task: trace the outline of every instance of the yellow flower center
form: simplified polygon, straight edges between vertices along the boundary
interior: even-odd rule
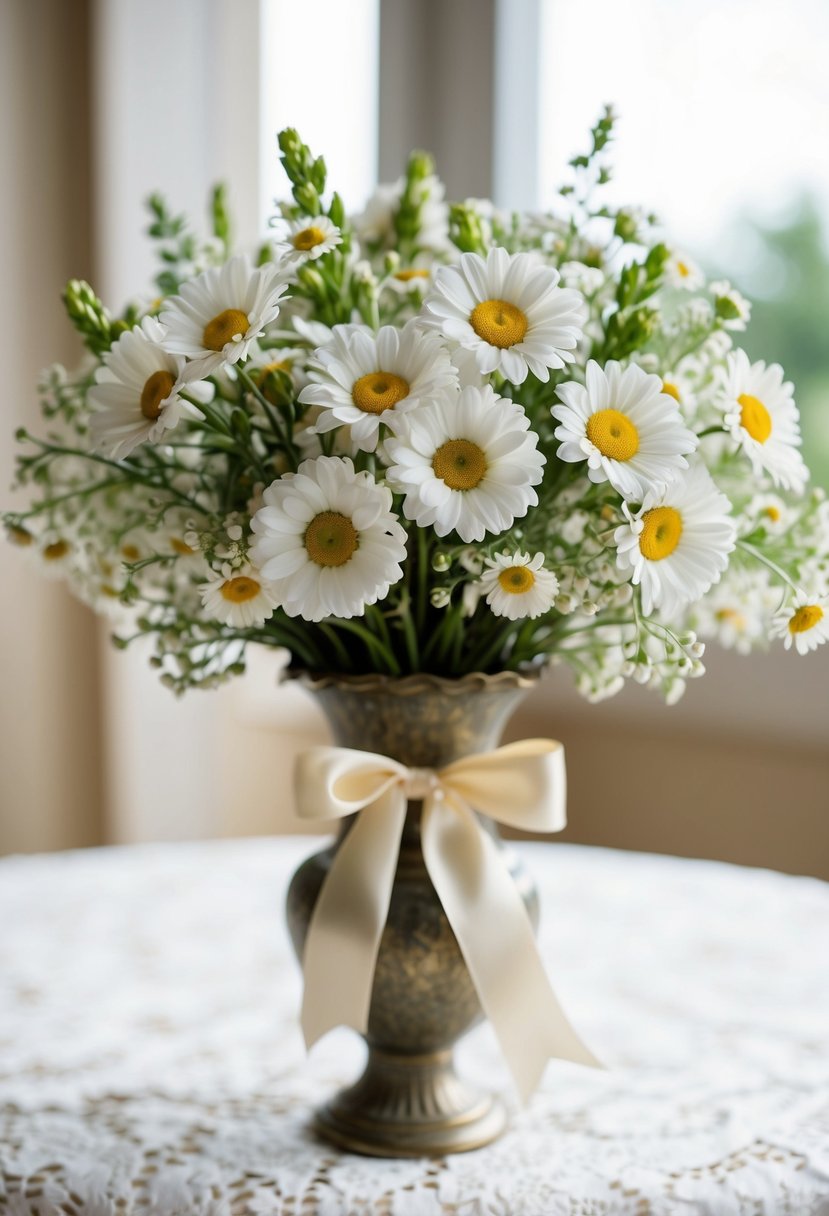
[[[282,372],[287,374],[291,370],[291,360],[283,360],[271,362],[253,371],[254,379],[259,384],[272,374]]]
[[[435,453],[432,460],[432,467],[436,477],[443,481],[450,489],[465,491],[475,488],[485,476],[488,466],[484,451],[473,442],[463,439],[456,439],[445,442]]]
[[[724,623],[729,622],[737,631],[744,631],[746,624],[745,616],[736,609],[727,607],[721,609],[716,612],[716,618],[719,622]]]
[[[224,582],[220,588],[220,592],[223,598],[233,603],[239,604],[255,599],[260,592],[261,586],[257,580],[247,576],[236,576]]]
[[[773,505],[769,505],[763,509],[763,514],[774,523],[779,522],[781,515],[779,508]]]
[[[679,403],[681,400],[679,389],[675,383],[663,379],[662,386],[662,393],[670,396]]]
[[[598,411],[588,419],[586,429],[587,437],[604,457],[620,461],[628,461],[639,451],[639,434],[637,428],[627,416],[618,410],[610,408]]]
[[[135,544],[128,543],[121,546],[121,553],[124,558],[131,562],[137,561],[140,557],[140,550]]]
[[[364,375],[355,382],[352,391],[352,399],[357,408],[367,413],[380,414],[392,407],[409,395],[410,385],[406,380],[396,374],[379,371]]]
[[[175,377],[167,370],[158,370],[147,379],[142,390],[140,400],[141,413],[149,420],[156,420],[160,415],[163,403],[169,396],[175,383]]]
[[[498,580],[502,590],[510,594],[523,594],[531,590],[536,581],[534,572],[526,566],[514,566],[503,569],[499,574]]]
[[[270,377],[283,373],[289,376],[291,369],[291,360],[286,360],[272,362],[252,371],[252,375],[259,390],[262,394],[272,405],[279,406],[280,402],[277,390],[277,382]]]
[[[429,271],[425,269],[411,268],[400,270],[393,275],[395,279],[402,282],[409,282],[417,278],[428,279],[429,275]]]
[[[305,548],[312,561],[323,567],[340,567],[349,561],[358,547],[358,534],[350,518],[338,512],[326,511],[317,515],[309,524],[304,537]]]
[[[677,548],[683,531],[682,517],[678,511],[671,507],[658,507],[645,512],[643,516],[643,529],[639,539],[640,551],[645,558],[651,561],[659,561],[669,556]]]
[[[528,320],[525,314],[510,302],[499,299],[491,299],[479,303],[472,311],[469,320],[474,331],[481,339],[499,348],[509,348],[522,341],[528,329]]]
[[[206,349],[219,352],[223,350],[226,344],[245,334],[248,328],[249,322],[247,315],[239,309],[226,309],[214,317],[205,327],[203,333],[203,343]]]
[[[188,545],[182,540],[176,537],[171,537],[169,543],[174,552],[181,556],[192,556],[196,551]]]
[[[22,527],[16,526],[9,526],[7,530],[7,535],[10,542],[21,547],[27,547],[33,543],[34,538],[28,530]]]
[[[68,554],[70,550],[70,546],[68,542],[64,540],[59,540],[46,545],[43,551],[43,555],[47,560],[52,561],[60,560]]]
[[[764,404],[757,398],[749,394],[742,394],[737,398],[741,408],[741,424],[751,437],[760,443],[766,443],[772,431],[772,419]]]
[[[687,278],[690,274],[690,268],[687,263],[679,259],[676,264],[676,268],[678,273],[681,278]]]
[[[790,634],[796,634],[806,632],[816,626],[824,617],[824,611],[820,605],[813,604],[800,607],[790,619],[788,626]]]
[[[325,242],[325,233],[318,227],[314,225],[306,228],[295,234],[292,239],[292,243],[295,249],[299,251],[306,252]]]

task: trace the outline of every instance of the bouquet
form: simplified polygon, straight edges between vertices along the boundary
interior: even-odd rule
[[[22,433],[16,476],[28,505],[4,515],[9,536],[95,608],[112,616],[119,647],[144,634],[154,637],[153,664],[174,691],[213,686],[242,671],[251,642],[287,649],[292,667],[314,672],[461,675],[567,663],[587,698],[608,697],[630,677],[677,700],[688,678],[700,675],[705,637],[746,652],[778,637],[802,655],[829,638],[829,512],[822,492],[808,489],[793,389],[778,364],[751,361],[733,342],[748,320],[749,304],[727,282],[708,282],[692,260],[658,239],[655,216],[604,202],[614,115],[606,110],[549,214],[504,214],[484,199],[448,204],[428,156],[414,153],[401,180],[379,188],[360,215],[347,216],[339,195],[328,191],[326,168],[290,128],[277,137],[291,191],[258,250],[232,254],[224,190],[212,194],[212,236],[203,240],[157,196],[148,200],[161,264],[153,293],[114,315],[85,282],[69,282],[64,303],[88,353],[75,373],[53,366],[41,380],[44,435]]]

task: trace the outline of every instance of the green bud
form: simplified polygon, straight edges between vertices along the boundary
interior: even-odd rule
[[[300,208],[309,216],[316,216],[320,214],[321,208],[319,194],[315,186],[309,182],[304,182],[294,188],[293,193],[296,201]]]
[[[725,320],[733,320],[737,319],[742,315],[740,309],[730,297],[726,296],[721,296],[716,298],[715,303],[715,314],[718,319]]]
[[[231,229],[229,213],[227,207],[227,189],[225,183],[217,183],[213,189],[211,199],[211,211],[212,229],[214,236],[222,242],[225,251],[229,250],[231,235]]]
[[[249,416],[243,409],[236,407],[231,411],[230,420],[231,429],[244,440],[249,439],[251,432],[251,424]]]
[[[617,214],[614,226],[614,234],[626,242],[634,242],[638,234],[638,225],[635,217],[625,210],[622,210]]]
[[[334,224],[340,229],[344,226],[346,218],[344,204],[340,195],[334,192],[328,212],[329,217]]]
[[[108,351],[113,340],[111,319],[105,307],[87,282],[78,280],[69,280],[62,297],[70,320],[91,353],[100,356]]]

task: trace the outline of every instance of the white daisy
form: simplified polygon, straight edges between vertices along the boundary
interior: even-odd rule
[[[316,260],[340,244],[343,238],[340,229],[325,214],[313,217],[306,216],[287,222],[277,236],[276,254],[281,257],[289,264],[297,264],[305,261]]]
[[[790,649],[793,645],[799,654],[805,654],[815,649],[824,642],[829,641],[829,595],[810,595],[802,590],[796,596],[793,604],[788,605],[777,614],[774,624],[774,636],[783,636],[785,648]]]
[[[736,529],[731,517],[729,500],[717,488],[705,467],[700,462],[658,494],[648,493],[639,511],[634,514],[626,503],[622,506],[628,522],[615,530],[614,539],[617,549],[617,565],[622,572],[631,571],[631,583],[641,586],[643,606],[646,615],[658,608],[665,615],[671,615],[684,605],[698,599],[716,583],[728,564],[728,557],[736,544]]]
[[[698,290],[704,283],[704,276],[699,266],[683,253],[674,251],[665,264],[664,280],[672,286],[686,290]]]
[[[607,481],[625,498],[639,502],[649,492],[664,488],[679,471],[689,467],[685,456],[696,448],[697,438],[683,423],[674,396],[665,392],[660,376],[647,374],[634,363],[624,368],[616,361],[609,361],[603,369],[593,360],[586,365],[586,386],[572,381],[559,386],[557,393],[564,404],[552,407],[551,414],[562,424],[555,429],[555,437],[562,441],[557,456],[565,462],[587,461],[589,479],[596,483]]]
[[[756,475],[767,472],[777,486],[802,493],[809,474],[798,448],[801,442],[798,412],[794,401],[792,383],[783,381],[783,371],[779,364],[751,363],[745,351],[737,349],[728,356],[723,392],[724,421],[733,438],[743,449],[749,458]]]
[[[448,338],[475,352],[479,369],[484,375],[498,370],[515,385],[524,382],[529,371],[546,383],[550,369],[560,368],[573,359],[587,316],[586,306],[579,292],[559,287],[559,272],[540,262],[535,256],[525,253],[510,254],[500,246],[490,250],[486,260],[473,253],[463,253],[458,264],[437,269],[433,288],[424,301],[423,322],[439,329]]]
[[[753,648],[763,645],[768,635],[770,619],[779,600],[779,592],[772,587],[766,570],[753,571],[729,569],[723,578],[695,607],[692,626],[701,636],[715,638],[722,647],[747,655]]]
[[[37,554],[41,563],[41,571],[49,577],[60,578],[67,574],[77,557],[77,546],[66,534],[49,529],[39,540]]]
[[[205,610],[212,617],[226,624],[240,628],[251,628],[263,624],[272,614],[278,603],[272,588],[259,571],[248,565],[238,568],[225,563],[219,571],[209,571],[208,582],[198,587]]]
[[[252,518],[253,541],[250,553],[265,577],[271,580],[277,600],[287,614],[316,622],[330,616],[348,618],[362,614],[366,606],[384,598],[390,587],[402,577],[401,564],[406,556],[406,534],[392,510],[392,493],[366,473],[356,473],[350,459],[324,456],[303,463],[296,474],[287,474],[264,490],[264,505]]]
[[[104,364],[97,374],[97,382],[87,394],[93,410],[89,424],[93,446],[114,460],[125,457],[146,440],[157,442],[184,418],[202,418],[201,412],[179,395],[179,377],[184,361],[162,348],[163,329],[155,318],[145,316],[140,326],[123,333],[104,358]],[[206,386],[190,385],[186,391],[200,393]]]
[[[437,335],[423,331],[415,322],[410,322],[401,329],[385,325],[375,334],[365,326],[343,325],[335,327],[330,343],[316,351],[309,375],[312,382],[304,388],[299,397],[301,403],[322,406],[323,410],[316,424],[316,433],[324,433],[343,425],[351,426],[351,438],[361,450],[372,452],[376,449],[381,423],[412,408],[425,398],[433,398],[457,387],[457,374],[450,361],[449,355]]]
[[[280,404],[278,393],[280,375],[287,377],[294,391],[306,385],[308,379],[305,373],[305,366],[308,360],[308,352],[297,346],[290,346],[263,348],[256,344],[252,349],[245,369],[267,400],[274,404]]]
[[[780,535],[786,533],[797,518],[797,512],[776,494],[770,492],[755,495],[744,510],[741,530],[746,533],[753,531],[759,526],[769,535]]]
[[[427,265],[423,264],[423,259],[419,258],[409,265],[400,266],[387,274],[380,284],[381,289],[388,289],[396,294],[404,296],[425,293],[430,286],[432,279],[432,271]]]
[[[281,268],[271,263],[256,269],[245,255],[237,255],[220,267],[208,269],[194,279],[182,285],[179,295],[168,300],[159,318],[166,332],[163,341],[165,349],[188,360],[182,376],[186,380],[198,379],[216,371],[224,365],[246,359],[252,343],[279,314],[279,301],[287,289]]]
[[[697,403],[697,396],[692,382],[684,372],[672,371],[662,376],[662,393],[672,397],[679,407],[681,414],[684,418],[691,418],[695,415]]]
[[[559,582],[555,574],[544,568],[544,554],[539,552],[532,559],[529,553],[519,552],[512,554],[504,553],[486,561],[487,568],[480,580],[480,590],[494,614],[514,620],[524,618],[536,618],[549,610],[553,605],[559,590]]]
[[[481,541],[487,533],[499,534],[539,502],[533,486],[541,483],[545,458],[537,449],[537,435],[530,430],[527,416],[518,404],[498,396],[488,384],[482,388],[466,387],[456,397],[420,406],[401,417],[397,437],[386,440],[387,483],[405,495],[403,514],[423,527],[433,525],[439,537],[455,530],[463,542]]]

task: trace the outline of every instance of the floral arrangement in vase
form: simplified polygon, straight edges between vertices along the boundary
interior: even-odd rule
[[[451,1043],[484,1012],[490,1017],[523,1097],[532,1091],[550,1054],[595,1064],[558,1006],[532,942],[536,895],[473,812],[531,830],[556,831],[565,823],[562,747],[540,739],[490,751],[529,676],[550,664],[567,664],[590,700],[615,694],[629,677],[675,701],[703,668],[704,637],[745,652],[778,637],[802,655],[829,639],[829,510],[821,492],[808,489],[793,391],[778,364],[754,363],[732,341],[748,322],[749,304],[726,282],[709,283],[689,258],[659,240],[654,216],[604,201],[614,114],[606,110],[548,214],[505,214],[483,199],[448,204],[428,156],[416,152],[399,182],[379,188],[360,215],[348,216],[318,159],[290,128],[278,140],[291,191],[258,250],[232,254],[224,190],[213,192],[211,237],[202,240],[156,196],[149,201],[161,265],[154,294],[113,315],[85,282],[69,282],[64,303],[89,353],[74,374],[53,366],[41,381],[44,434],[22,433],[16,478],[29,504],[4,515],[9,537],[113,622],[118,646],[149,634],[162,681],[176,692],[212,687],[243,671],[250,643],[286,649],[292,670],[313,676],[341,748],[311,752],[298,768],[300,813],[349,821],[336,847],[300,866],[288,896],[289,924],[307,976],[303,1024],[308,1042],[343,1021],[368,1036],[367,1073],[319,1115],[322,1132],[345,1147],[391,1155],[460,1151],[488,1142],[504,1127],[503,1107],[466,1089],[451,1067]]]
[[[9,536],[95,608],[114,617],[118,644],[151,633],[162,678],[174,691],[213,686],[242,670],[249,642],[286,648],[295,666],[315,671],[462,674],[567,662],[584,694],[594,699],[615,693],[629,676],[675,700],[702,667],[703,637],[747,651],[778,636],[802,654],[829,638],[829,516],[821,492],[808,492],[793,390],[778,365],[752,362],[732,341],[748,320],[749,305],[728,283],[707,283],[692,261],[654,238],[654,217],[601,201],[614,116],[606,111],[550,214],[503,214],[483,199],[448,205],[427,156],[414,154],[400,182],[379,188],[361,214],[350,218],[327,186],[325,165],[288,129],[278,139],[293,198],[279,206],[270,236],[252,256],[230,253],[224,194],[213,195],[213,236],[202,242],[154,196],[150,232],[161,253],[156,294],[113,316],[85,283],[69,282],[64,302],[89,354],[74,375],[54,366],[42,377],[43,436],[22,433],[16,473],[31,502],[5,516]]]

